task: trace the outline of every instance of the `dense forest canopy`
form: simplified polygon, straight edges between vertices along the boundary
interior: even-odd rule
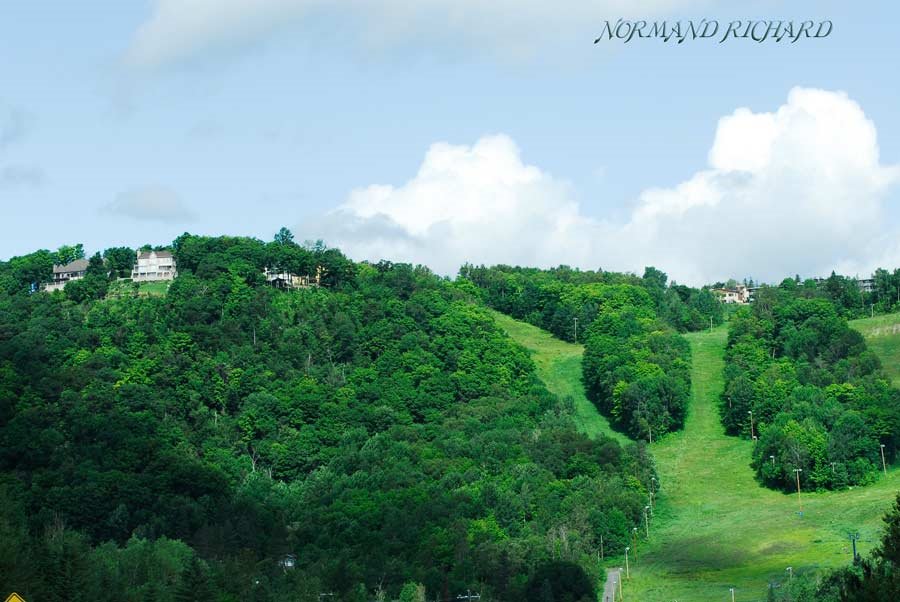
[[[587,327],[597,318],[600,307],[596,297],[605,285],[630,285],[644,289],[651,300],[656,314],[679,332],[699,330],[723,322],[724,310],[708,287],[697,289],[671,282],[665,273],[653,267],[646,268],[643,277],[625,273],[583,270],[563,266],[546,270],[531,268],[504,266],[475,266],[466,264],[460,269],[460,277],[472,283],[478,288],[485,303],[497,310],[545,329],[563,340],[585,342],[587,338]]]
[[[619,553],[640,521],[655,471],[643,445],[622,446],[608,438],[589,439],[575,431],[570,404],[549,394],[536,378],[531,358],[496,326],[465,280],[455,284],[411,265],[355,263],[325,245],[297,245],[285,230],[269,243],[247,238],[180,236],[172,245],[180,273],[162,296],[112,285],[130,267],[135,250],[114,248],[92,256],[88,276],[50,294],[35,288],[49,279],[53,264],[84,254],[83,250],[41,251],[0,264],[0,539],[0,587],[42,600],[319,600],[319,593],[334,593],[334,600],[449,598],[470,589],[494,600],[537,600],[549,590],[563,599],[591,600],[601,537],[607,553]],[[266,285],[265,267],[321,276],[321,286],[283,292]]]
[[[613,426],[636,439],[650,440],[683,426],[690,390],[690,353],[688,344],[675,330],[706,326],[723,321],[723,308],[709,290],[691,289],[674,284],[667,286],[667,276],[655,268],[647,268],[642,279],[630,274],[573,270],[565,267],[548,270],[496,266],[491,268],[463,266],[461,277],[477,286],[484,301],[498,310],[546,329],[564,340],[584,342],[583,374],[587,397],[610,419]]]
[[[758,438],[753,454],[753,465],[762,483],[789,491],[797,486],[795,470],[799,468],[802,488],[838,488],[870,482],[882,469],[881,444],[888,462],[895,456],[900,440],[900,391],[891,387],[876,356],[867,349],[861,334],[850,328],[842,314],[846,309],[816,288],[800,286],[788,279],[782,286],[761,290],[752,308],[742,308],[731,317],[726,362],[726,384],[721,403],[722,420],[728,434]]]

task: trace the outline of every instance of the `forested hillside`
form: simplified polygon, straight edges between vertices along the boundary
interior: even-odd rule
[[[583,375],[587,396],[617,429],[636,439],[650,440],[683,426],[690,389],[690,353],[688,344],[675,328],[695,328],[723,321],[723,308],[710,292],[673,285],[666,287],[667,276],[654,268],[647,268],[643,278],[627,274],[573,270],[565,267],[549,270],[497,266],[492,268],[464,266],[460,277],[477,286],[486,302],[498,310],[546,329],[566,340],[584,342]]]
[[[593,558],[602,536],[607,553],[620,550],[641,518],[654,470],[643,448],[582,436],[573,426],[570,409],[538,383],[530,357],[497,328],[466,282],[455,284],[408,264],[354,264],[336,250],[296,245],[285,231],[274,242],[184,235],[172,244],[180,273],[163,296],[107,292],[110,280],[124,271],[110,257],[134,257],[130,249],[94,255],[88,276],[55,293],[36,292],[62,255],[44,250],[0,264],[0,540],[0,590],[17,590],[31,600],[319,600],[323,592],[338,600],[451,598],[469,589],[495,600],[592,599]],[[267,267],[320,275],[323,286],[281,292],[266,285],[261,271]]]
[[[759,438],[753,453],[753,465],[760,480],[768,486],[788,490],[796,489],[796,469],[800,469],[800,486],[805,489],[836,488],[869,483],[882,470],[882,444],[886,463],[894,458],[900,439],[900,391],[892,388],[875,355],[867,349],[861,334],[850,328],[842,316],[843,308],[817,289],[797,286],[792,279],[779,287],[761,290],[753,307],[740,309],[731,319],[727,354],[726,386],[721,403],[722,419],[728,434]]]

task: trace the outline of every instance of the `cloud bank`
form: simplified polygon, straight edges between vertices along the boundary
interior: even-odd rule
[[[900,178],[900,167],[880,162],[876,128],[858,104],[840,92],[795,87],[776,111],[757,113],[743,107],[720,119],[706,168],[671,188],[650,188],[641,193],[628,219],[618,224],[583,214],[568,184],[536,166],[525,164],[515,143],[505,135],[486,136],[471,145],[432,144],[415,176],[401,186],[375,185],[353,191],[343,204],[327,216],[324,227],[329,241],[355,257],[423,263],[450,275],[464,262],[550,266],[562,263],[581,267],[639,271],[646,265],[658,265],[680,281],[698,284],[733,277],[775,280],[791,274],[820,275],[837,268],[864,275],[878,264],[900,264],[896,225],[885,225],[887,196]]]
[[[134,67],[150,68],[183,61],[211,51],[244,47],[264,39],[280,28],[302,25],[305,20],[324,16],[344,31],[346,43],[352,43],[354,36],[366,43],[380,45],[422,39],[432,45],[440,39],[455,45],[471,45],[507,53],[520,54],[548,42],[556,45],[574,40],[589,42],[607,18],[653,17],[691,6],[711,4],[711,0],[561,0],[551,3],[539,0],[336,0],[155,0],[149,17],[137,30],[126,53],[126,62]]]
[[[171,189],[163,186],[149,186],[143,188],[133,189],[120,193],[112,202],[101,208],[101,213],[130,218],[141,221],[155,221],[165,223],[177,223],[190,221],[195,218],[193,214],[178,194]]]

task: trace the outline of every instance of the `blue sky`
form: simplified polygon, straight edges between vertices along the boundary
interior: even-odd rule
[[[818,275],[834,268],[862,275],[876,265],[899,266],[896,168],[900,161],[897,66],[900,44],[892,30],[900,12],[892,2],[662,0],[575,2],[343,0],[178,0],[62,3],[35,1],[2,3],[0,18],[0,258],[81,241],[88,249],[167,242],[184,231],[252,235],[267,239],[283,224],[303,238],[323,238],[359,259],[385,257],[429,264],[448,274],[462,261],[576,265],[635,271],[652,262],[683,281],[700,282],[735,276],[774,279],[786,274]],[[832,36],[793,44],[691,41],[678,45],[653,40],[592,44],[607,17],[663,19],[832,19]],[[750,109],[724,130],[719,119]]]

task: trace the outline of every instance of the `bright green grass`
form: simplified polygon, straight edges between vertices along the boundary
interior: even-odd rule
[[[663,488],[647,555],[640,555],[629,589],[633,599],[649,602],[659,600],[727,600],[730,587],[736,587],[736,600],[765,600],[767,583],[786,579],[788,565],[799,571],[844,565],[851,560],[847,530],[858,530],[862,536],[858,549],[865,554],[878,540],[882,518],[900,485],[900,471],[889,471],[889,477],[871,486],[842,492],[802,493],[804,517],[799,517],[797,495],[783,494],[758,486],[748,465],[752,443],[725,436],[718,414],[716,402],[723,387],[724,348],[727,332],[723,326],[711,332],[688,334],[693,354],[692,403],[684,431],[671,435],[652,446]]]
[[[891,378],[894,385],[900,387],[900,314],[890,314],[863,319],[851,322],[852,326],[863,334],[866,339],[868,348],[872,350],[880,357],[885,371]]]
[[[518,343],[530,351],[539,377],[551,392],[563,399],[571,398],[575,408],[575,422],[580,431],[593,438],[602,433],[624,443],[630,440],[624,435],[612,430],[608,420],[599,413],[591,402],[586,398],[581,378],[581,360],[584,347],[557,339],[547,332],[529,324],[515,320],[498,312],[493,312],[495,321]]]
[[[874,485],[843,492],[803,493],[803,518],[798,517],[798,498],[763,488],[756,483],[749,465],[751,443],[726,436],[719,420],[716,403],[723,386],[724,349],[727,333],[722,326],[714,331],[688,335],[693,355],[692,402],[684,430],[670,435],[652,445],[663,489],[659,497],[651,527],[651,542],[639,541],[631,579],[625,590],[625,600],[655,601],[728,601],[730,587],[736,588],[736,601],[765,600],[767,583],[786,579],[788,565],[798,572],[847,564],[851,560],[847,530],[860,531],[859,551],[866,554],[878,540],[884,515],[900,485],[900,471],[896,470]],[[582,348],[559,341],[532,327],[498,316],[498,322],[519,342],[533,351],[539,375],[553,392],[568,394],[581,386],[578,356]],[[589,404],[581,406],[582,420],[588,424],[603,418],[587,416],[594,408]]]
[[[171,281],[157,281],[155,282],[143,282],[138,284],[137,294],[140,296],[165,296]],[[108,296],[128,296],[134,294],[134,283],[130,281],[119,280],[110,283],[108,292]]]

